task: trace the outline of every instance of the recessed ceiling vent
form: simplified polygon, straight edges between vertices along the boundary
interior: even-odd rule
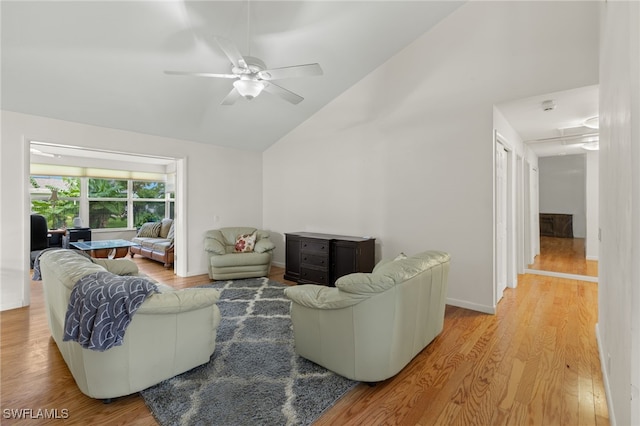
[[[553,100],[547,100],[543,102],[542,103],[542,107],[543,111],[551,111],[555,109],[556,107],[555,101]]]

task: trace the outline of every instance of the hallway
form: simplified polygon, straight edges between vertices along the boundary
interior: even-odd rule
[[[598,261],[585,259],[585,238],[562,238],[541,236],[540,241],[541,251],[540,255],[536,256],[535,261],[531,266],[530,264],[528,269],[563,273],[598,277]]]

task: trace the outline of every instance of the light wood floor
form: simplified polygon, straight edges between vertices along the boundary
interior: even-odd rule
[[[453,425],[609,425],[594,329],[597,318],[597,283],[533,275],[520,276],[517,289],[507,289],[495,315],[488,315],[447,305],[443,332],[398,375],[373,387],[361,384],[339,401],[318,420],[317,425]],[[157,424],[138,394],[120,398],[109,404],[86,397],[77,388],[48,331],[44,310],[41,282],[32,282],[32,303],[29,307],[2,312],[0,316],[1,338],[1,406],[3,415],[5,409],[67,409],[69,417],[64,424],[152,425]],[[207,275],[180,279],[154,261],[135,259],[141,270],[159,280],[178,288],[188,287],[209,282]],[[2,419],[1,424],[46,424],[60,421]],[[284,282],[282,269],[273,267],[272,279]]]
[[[586,260],[585,253],[585,238],[561,238],[540,236],[540,255],[535,258],[534,264],[528,266],[531,269],[572,274],[583,275],[594,277],[598,277],[598,262],[593,260]]]

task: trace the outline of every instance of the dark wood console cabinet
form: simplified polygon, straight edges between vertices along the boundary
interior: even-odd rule
[[[573,238],[573,223],[571,214],[562,214],[540,213],[539,218],[539,222],[540,236],[558,237],[567,238]]]
[[[301,284],[317,284],[334,286],[336,280],[341,276],[356,272],[371,272],[375,263],[375,239],[358,237],[304,232],[286,233],[286,262],[284,278],[291,281],[295,281]]]

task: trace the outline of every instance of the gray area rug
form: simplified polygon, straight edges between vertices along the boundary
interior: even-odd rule
[[[337,375],[295,354],[293,344],[293,334],[290,316],[290,302],[282,292],[288,286],[263,278],[214,282],[203,287],[220,288],[222,297],[218,303],[222,317],[217,333],[215,351],[208,363],[142,391],[141,395],[159,423],[163,425],[309,425],[358,383]]]

